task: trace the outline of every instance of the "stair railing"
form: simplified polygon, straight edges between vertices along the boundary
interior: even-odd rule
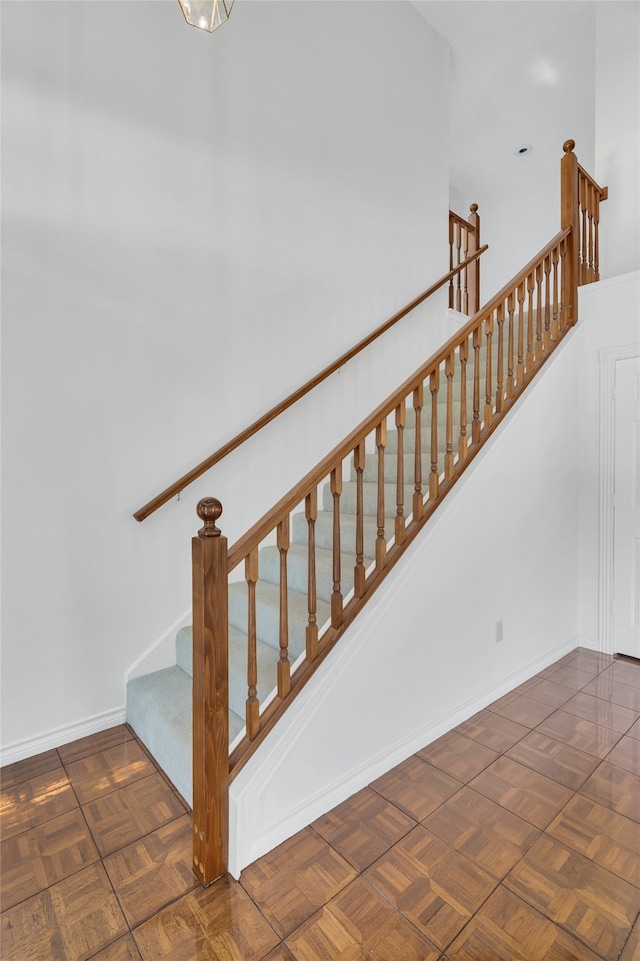
[[[583,243],[580,225],[584,210],[597,225],[597,204],[606,195],[595,183],[588,196],[579,194],[579,169],[571,141],[566,142],[561,166],[562,228],[534,259],[288,493],[229,550],[216,524],[223,507],[213,497],[200,501],[197,511],[204,523],[193,543],[194,635],[194,867],[204,885],[226,871],[228,786],[332,648],[577,320],[577,285],[590,274],[597,277],[597,244]],[[256,587],[259,575],[260,547],[267,540],[274,541],[279,560],[279,659],[273,680],[276,694],[261,708],[257,692]],[[229,756],[227,678],[228,640],[228,575],[243,564],[246,587],[247,682],[245,734]],[[287,559],[291,544],[292,521],[298,543],[307,542],[306,625],[301,654],[296,658],[291,653]],[[332,588],[325,623],[319,623],[316,564],[319,486],[325,484],[323,540],[331,542]],[[345,467],[350,469],[354,502],[349,517],[341,508]],[[364,471],[375,485],[375,503],[364,503]],[[352,570],[343,570],[342,556],[349,552],[356,560]],[[410,456],[406,456],[409,433],[414,445]]]
[[[449,307],[470,316],[476,313],[480,306],[480,283],[479,260],[474,260],[466,267],[463,262],[480,248],[480,220],[477,203],[470,206],[470,216],[468,221],[452,211],[449,212],[449,234],[450,268],[461,267],[457,274],[451,278],[449,286]]]
[[[469,271],[469,277],[479,277],[478,259],[488,249],[488,245],[472,249],[462,262],[456,263],[450,271],[429,287],[398,312],[286,398],[263,415],[195,467],[134,513],[134,518],[141,522],[174,497],[178,495],[188,486],[286,410],[294,404],[390,329],[408,314],[461,272]]]

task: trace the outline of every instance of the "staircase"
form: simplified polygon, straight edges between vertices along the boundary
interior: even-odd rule
[[[186,626],[176,634],[176,666],[132,679],[127,683],[127,721],[189,804],[192,804],[192,630]],[[279,655],[280,555],[275,545],[260,548],[256,604],[258,680],[258,700],[264,706],[275,693],[274,683]],[[247,636],[247,588],[244,581],[229,584],[229,736],[231,745],[245,727]],[[308,572],[308,525],[303,511],[292,516],[292,541],[288,553],[289,651],[293,662],[304,653],[308,613],[307,594]],[[330,601],[333,588],[333,514],[331,486],[324,484],[316,526],[317,621],[320,631],[330,618]],[[342,590],[346,596],[353,590],[357,497],[356,472],[352,458],[348,478],[344,480],[340,504],[341,543],[349,548],[341,553]],[[364,526],[364,567],[369,568],[374,563],[377,534],[377,465],[374,456],[368,457],[363,476]],[[390,544],[396,512],[396,481],[398,430],[388,429],[385,460],[385,537]],[[415,457],[415,411],[408,408],[403,433],[403,456],[412,476]],[[438,462],[442,463],[445,451],[446,397],[442,391],[438,401]],[[421,425],[422,475],[427,478],[431,467],[430,426]],[[414,485],[404,484],[404,500],[407,515],[411,513]],[[454,416],[460,424],[460,402],[454,403]],[[498,347],[496,343],[491,356],[496,364]],[[467,435],[471,437],[471,413],[467,425]],[[459,385],[459,373],[453,380],[454,388]],[[482,377],[486,364],[480,363]]]

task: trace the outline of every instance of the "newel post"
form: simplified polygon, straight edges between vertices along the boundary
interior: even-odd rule
[[[203,884],[207,885],[227,871],[228,837],[229,732],[228,725],[228,620],[227,541],[215,524],[222,512],[222,504],[214,498],[205,498],[197,504],[197,514],[204,524],[192,541],[193,599],[193,865],[195,873]]]
[[[574,140],[567,140],[563,145],[564,155],[561,162],[561,229],[571,227],[571,233],[567,239],[567,248],[562,279],[562,306],[567,313],[563,326],[573,326],[577,320],[577,291],[579,279],[579,245],[580,239],[578,161],[574,153],[575,144]]]
[[[468,311],[469,316],[473,316],[480,308],[480,262],[478,257],[467,267]],[[478,213],[478,205],[474,203],[470,207],[470,211],[469,222],[474,229],[469,234],[469,242],[467,256],[470,256],[478,251],[481,245],[480,238],[480,217]]]

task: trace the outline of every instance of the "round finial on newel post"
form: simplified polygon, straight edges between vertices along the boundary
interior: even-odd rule
[[[207,497],[200,500],[197,506],[197,515],[203,522],[203,527],[197,532],[200,538],[218,537],[222,534],[220,530],[216,525],[216,521],[221,515],[223,510],[221,502],[215,498],[211,497]]]
[[[563,149],[564,153],[568,154],[574,151],[575,145],[575,140],[567,140],[563,145]]]
[[[478,208],[478,204],[476,203],[474,203],[470,205],[470,211],[472,214],[477,212]]]

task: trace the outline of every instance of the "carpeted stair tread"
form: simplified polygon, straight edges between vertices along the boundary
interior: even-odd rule
[[[287,553],[287,578],[289,589],[306,595],[308,583],[308,547],[306,542],[302,544],[293,542]],[[316,547],[315,556],[316,580],[316,594],[318,598],[329,602],[333,589],[333,551]],[[259,559],[259,577],[271,583],[280,584],[280,555],[276,546],[268,546],[260,550]],[[356,561],[355,554],[341,553],[342,590],[345,595],[353,588],[353,571]],[[365,557],[363,561],[365,568],[372,562],[372,558]]]
[[[162,769],[166,771],[178,790],[188,803],[192,804],[192,679],[180,668],[175,666],[130,680],[127,686],[127,721],[152,754]],[[229,711],[230,743],[244,727],[244,721],[234,712]]]
[[[259,639],[279,651],[280,591],[279,586],[259,579],[256,586],[256,632]],[[308,602],[306,594],[288,591],[288,638],[289,652],[292,660],[301,654],[306,645],[306,627],[308,623]],[[229,624],[241,632],[246,632],[248,603],[246,582],[229,583]],[[329,618],[330,606],[325,601],[317,600],[317,622],[320,627]]]

